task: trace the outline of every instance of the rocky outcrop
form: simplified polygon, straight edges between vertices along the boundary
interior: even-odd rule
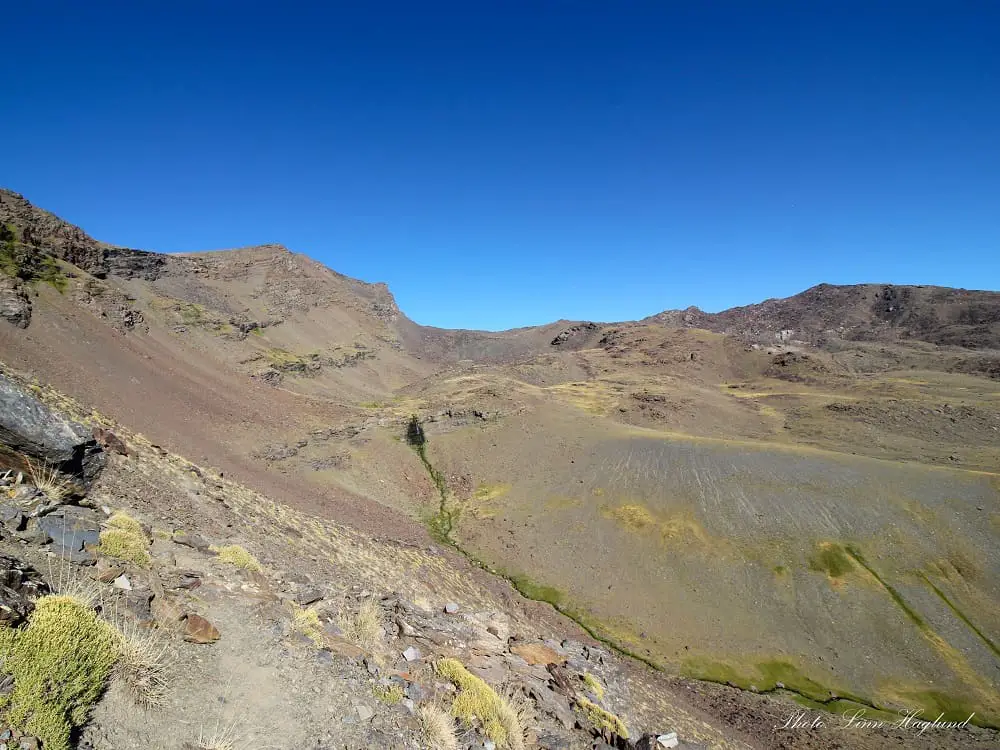
[[[599,330],[599,325],[587,322],[572,326],[562,331],[550,342],[551,346],[560,346],[575,338],[581,337],[586,334]]]
[[[27,328],[30,322],[32,308],[30,300],[22,284],[16,280],[0,274],[0,318],[19,328]]]
[[[23,244],[34,247],[43,247],[56,256],[98,277],[105,277],[109,271],[105,256],[106,246],[94,239],[78,228],[50,213],[34,206],[20,194],[7,190],[0,190],[0,222],[13,227],[17,232]]]
[[[84,426],[66,420],[6,376],[0,374],[0,447],[8,449],[0,453],[0,460],[7,458],[7,463],[15,463],[15,455],[21,454],[90,482],[97,476],[104,464],[104,454],[97,442]]]
[[[158,253],[125,248],[110,247],[105,250],[105,260],[108,272],[111,275],[128,279],[139,278],[148,281],[154,281],[162,275],[166,267],[168,256]]]
[[[134,298],[132,298],[107,283],[94,279],[86,279],[74,289],[75,300],[93,309],[99,317],[104,319],[119,332],[126,333],[133,330],[148,331],[143,314],[133,306]]]
[[[15,627],[26,620],[33,610],[35,600],[49,592],[49,588],[38,572],[18,559],[5,555],[0,555],[0,624],[7,627]]]

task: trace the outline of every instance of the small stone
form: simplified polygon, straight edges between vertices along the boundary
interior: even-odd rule
[[[375,716],[375,711],[366,705],[356,705],[355,709],[361,722],[365,722],[370,720]]]
[[[127,591],[131,591],[132,587],[131,583],[127,577],[123,574],[114,579],[113,583],[114,587],[123,590]]]
[[[413,682],[406,686],[405,691],[406,698],[418,703],[426,700],[429,696],[428,691],[421,684]]]
[[[304,588],[304,589],[297,590],[293,596],[294,601],[301,606],[307,606],[323,599],[324,595],[321,590],[314,588]]]
[[[190,613],[186,616],[184,640],[192,643],[201,644],[208,644],[217,641],[221,636],[220,631],[206,619],[198,614]]]
[[[36,738],[32,737],[25,737],[20,739],[20,750],[39,750],[40,746],[39,742]]]
[[[195,549],[199,551],[207,551],[210,546],[207,540],[197,534],[180,531],[175,533],[172,537],[172,541],[177,544]]]
[[[184,618],[183,610],[175,603],[167,599],[163,596],[155,596],[150,606],[151,615],[154,621],[158,626],[167,630],[174,630],[179,629],[179,625]]]
[[[414,646],[410,646],[401,653],[408,663],[414,661],[421,659],[422,655],[420,650]]]
[[[483,744],[484,750],[495,750],[496,746],[492,740],[486,739]]]
[[[416,704],[412,699],[408,698],[404,698],[400,703],[411,715],[415,713],[416,708]]]
[[[96,566],[92,575],[99,581],[103,583],[110,583],[120,576],[124,574],[124,567],[115,564],[111,562],[106,558],[103,557],[98,559]]]
[[[676,732],[671,732],[657,736],[657,745],[662,748],[673,748],[679,746],[679,741]]]
[[[444,611],[448,614],[456,614],[459,610],[459,605],[454,602],[450,602],[445,604]]]

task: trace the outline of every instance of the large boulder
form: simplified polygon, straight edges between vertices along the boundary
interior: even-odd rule
[[[65,473],[75,475],[88,484],[95,478],[103,467],[105,459],[103,451],[90,432],[83,425],[67,420],[4,375],[0,373],[0,464],[6,463],[19,468],[15,456],[21,454],[54,467]]]

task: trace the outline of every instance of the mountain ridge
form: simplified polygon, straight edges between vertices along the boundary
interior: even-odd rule
[[[819,283],[787,298],[771,298],[709,314],[696,306],[665,310],[637,321],[611,321],[596,324],[610,326],[632,322],[703,328],[740,337],[752,343],[773,343],[791,339],[818,346],[833,335],[854,340],[913,339],[930,343],[980,349],[1000,349],[1000,292],[935,286],[867,282],[847,285]],[[561,325],[566,328],[593,321],[558,320],[543,324],[495,331],[444,328],[414,323],[400,310],[390,289],[384,282],[369,282],[345,276],[322,262],[274,242],[236,248],[162,253],[124,247],[96,240],[80,228],[31,203],[23,195],[0,188],[0,223],[8,223],[19,229],[26,244],[46,247],[59,257],[102,279],[109,275],[125,278],[140,276],[152,281],[172,259],[203,259],[228,255],[233,258],[272,259],[295,257],[314,264],[343,279],[380,290],[381,303],[394,315],[401,315],[413,338],[428,338],[440,346],[443,339],[457,341],[468,337],[509,338],[532,331],[549,331]],[[956,305],[963,305],[966,319],[957,319]]]

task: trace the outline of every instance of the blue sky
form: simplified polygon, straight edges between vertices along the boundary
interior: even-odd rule
[[[710,311],[799,292],[812,284],[878,281],[1000,288],[1000,2],[850,0],[649,2],[526,1],[319,3],[133,2],[20,2],[4,8],[0,182],[109,242],[169,252],[281,242],[351,276],[388,283],[405,313],[424,325],[498,329],[559,319],[623,320],[694,304]]]

